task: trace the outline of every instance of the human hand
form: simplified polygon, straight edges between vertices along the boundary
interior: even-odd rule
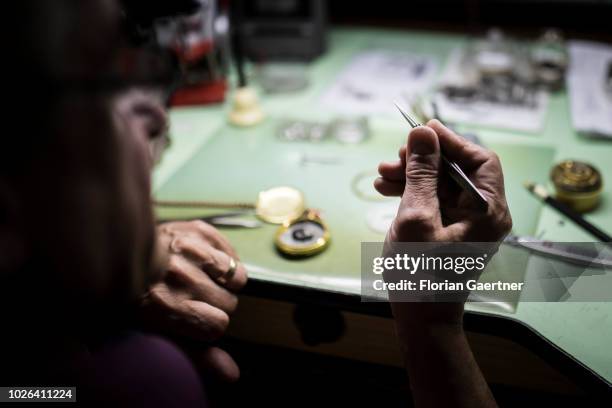
[[[436,120],[432,120],[425,126],[421,126],[412,130],[407,144],[400,149],[400,160],[392,162],[384,162],[379,165],[380,178],[375,181],[375,188],[384,196],[402,196],[400,208],[387,236],[387,240],[393,242],[495,242],[500,240],[511,230],[512,222],[505,196],[503,174],[499,159],[496,154],[457,135]],[[469,194],[456,186],[448,174],[441,169],[440,152],[441,148],[450,160],[457,162],[473,183],[485,196],[489,204],[487,213],[480,212]]]
[[[167,252],[166,272],[163,279],[151,288],[144,301],[145,321],[155,329],[190,340],[209,342],[219,339],[224,333],[229,323],[229,315],[236,309],[238,301],[235,293],[246,284],[247,276],[244,266],[238,262],[238,257],[228,241],[214,227],[201,221],[178,221],[164,223],[158,226],[158,243],[161,250]],[[213,372],[216,376],[229,381],[236,380],[239,376],[239,370],[235,362],[225,351],[215,347],[208,347],[198,350],[190,349],[186,350],[198,366],[208,372]]]
[[[379,164],[380,178],[375,181],[375,188],[386,196],[401,196],[400,207],[385,240],[385,251],[392,252],[393,242],[498,242],[511,230],[512,222],[505,197],[502,169],[497,155],[460,137],[436,120],[431,120],[427,125],[411,130],[407,146],[400,148],[400,161]],[[416,407],[454,406],[459,407],[496,407],[496,402],[476,362],[464,332],[462,322],[464,302],[397,302],[390,291],[390,300]],[[486,198],[489,205],[486,213],[480,213],[469,195],[454,185],[446,171],[441,171],[440,152],[442,148],[449,159],[457,163]]]
[[[386,246],[395,242],[498,242],[511,230],[512,222],[505,197],[503,175],[499,159],[495,153],[462,138],[436,120],[432,120],[425,126],[415,128],[411,131],[407,145],[400,148],[400,160],[379,165],[380,178],[375,181],[375,187],[382,195],[402,197],[398,212],[386,236]],[[394,314],[402,326],[445,323],[461,327],[463,303],[431,303],[392,303]],[[441,167],[440,152],[442,148],[449,159],[457,162],[474,184],[487,199],[489,205],[486,213],[482,213],[474,203],[470,195],[456,186],[448,174]]]

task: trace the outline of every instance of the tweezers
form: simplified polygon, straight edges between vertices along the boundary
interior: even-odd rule
[[[465,191],[471,196],[481,212],[486,212],[488,209],[488,204],[487,200],[481,192],[476,187],[463,171],[457,163],[448,159],[442,152],[441,155],[441,159],[445,164],[449,171],[449,174],[454,181]],[[413,118],[400,107],[398,103],[394,103],[396,107],[412,128],[414,128],[422,125],[414,120]]]
[[[193,217],[178,219],[159,220],[159,222],[182,221],[200,220],[208,223],[214,226],[222,228],[242,228],[253,229],[261,227],[261,222],[255,220],[240,218],[236,218],[248,214],[245,212],[228,212],[201,217]]]

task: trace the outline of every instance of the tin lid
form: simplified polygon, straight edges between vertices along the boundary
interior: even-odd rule
[[[263,221],[274,224],[280,224],[297,219],[305,212],[305,200],[303,194],[298,190],[294,188],[285,186],[281,186],[268,189],[260,192],[257,199],[256,206],[256,215]]]
[[[550,175],[552,181],[557,189],[569,192],[582,193],[594,192],[602,189],[602,180],[600,172],[593,166],[584,162],[573,160],[566,160],[559,163],[552,168]]]

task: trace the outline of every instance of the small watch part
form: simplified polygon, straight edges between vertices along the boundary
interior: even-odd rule
[[[368,122],[366,117],[361,116],[356,118],[340,118],[333,120],[329,127],[329,132],[332,137],[341,143],[348,144],[357,144],[363,142],[369,135],[369,129]]]
[[[284,141],[295,141],[318,142],[322,140],[326,137],[327,125],[322,123],[313,122],[298,120],[289,120],[282,122],[278,129],[278,137]]]

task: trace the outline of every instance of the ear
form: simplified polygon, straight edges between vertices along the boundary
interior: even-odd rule
[[[9,273],[19,270],[25,262],[26,256],[26,250],[25,233],[22,218],[23,207],[21,205],[21,198],[1,176],[0,179],[0,276]]]

